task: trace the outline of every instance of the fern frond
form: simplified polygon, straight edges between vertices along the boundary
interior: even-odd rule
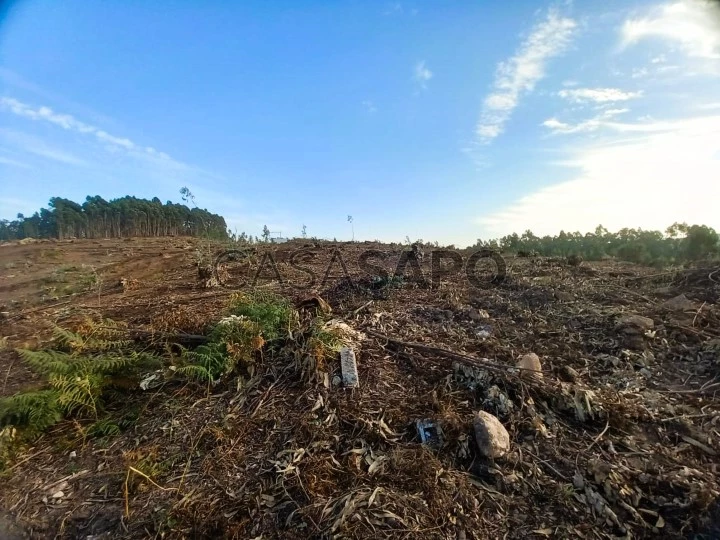
[[[131,346],[133,342],[131,340],[125,339],[108,340],[102,339],[90,338],[85,342],[86,349],[98,352],[110,351],[126,349]]]
[[[50,387],[45,390],[20,394],[0,400],[0,424],[20,426],[41,430],[60,420],[63,416],[72,414],[97,416],[103,407],[103,400],[116,381],[126,375],[132,376],[131,370],[144,366],[162,366],[162,361],[151,354],[126,350],[132,341],[122,338],[126,335],[125,331],[116,325],[106,330],[89,320],[77,333],[56,326],[53,331],[56,343],[67,351],[53,350],[34,351],[18,348],[17,353],[34,370],[45,376]],[[208,366],[213,367],[217,359],[207,358]]]
[[[56,342],[65,347],[73,351],[78,350],[84,350],[84,339],[81,335],[58,326],[54,326],[53,331],[53,337]]]
[[[59,406],[66,414],[70,414],[74,412],[84,412],[96,416],[98,411],[97,401],[102,391],[104,382],[103,377],[93,374],[87,374],[83,377],[62,375],[54,375],[50,377],[49,383],[58,393],[57,401]]]
[[[176,373],[185,377],[189,379],[194,380],[201,382],[211,382],[213,379],[213,377],[208,369],[200,365],[191,364],[176,369]]]
[[[119,425],[107,419],[103,419],[95,422],[87,428],[87,434],[93,437],[105,437],[119,434],[122,431]]]
[[[58,394],[55,390],[48,389],[37,391],[20,393],[12,396],[0,399],[0,426],[4,427],[9,425],[26,427],[35,430],[43,430],[62,419],[62,412],[57,401]]]
[[[63,352],[50,350],[46,351],[34,351],[27,349],[15,349],[24,361],[28,363],[32,369],[42,374],[59,373],[63,374],[68,373],[72,370],[71,363],[73,358],[68,354]]]
[[[99,356],[84,357],[78,361],[73,366],[72,373],[82,375],[91,373],[111,375],[131,366],[136,363],[131,356],[109,356],[97,355]]]

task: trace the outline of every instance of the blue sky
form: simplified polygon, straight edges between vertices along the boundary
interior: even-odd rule
[[[231,229],[259,235],[264,224],[289,236],[298,235],[304,223],[310,236],[350,238],[347,216],[353,215],[356,238],[401,241],[407,236],[461,245],[529,228],[538,234],[557,233],[560,229],[587,231],[601,223],[612,230],[625,227],[663,228],[676,220],[720,226],[720,7],[700,0],[661,2],[383,2],[349,1],[325,2],[101,2],[20,0],[4,6],[0,26],[0,218],[13,218],[17,212],[32,213],[55,195],[78,200],[97,194],[109,199],[128,194],[179,201],[179,188],[188,185],[200,206],[224,215]]]

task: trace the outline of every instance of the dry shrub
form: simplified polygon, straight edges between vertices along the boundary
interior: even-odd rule
[[[202,334],[207,328],[212,321],[210,315],[206,312],[201,311],[185,305],[172,306],[166,311],[160,315],[153,318],[151,322],[151,327],[155,330],[163,332],[183,332],[193,334]]]

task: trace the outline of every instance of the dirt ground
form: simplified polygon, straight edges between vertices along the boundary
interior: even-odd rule
[[[665,271],[612,261],[571,266],[560,260],[508,257],[505,281],[491,282],[491,266],[482,265],[480,286],[473,286],[462,273],[426,284],[410,278],[381,287],[357,266],[360,253],[373,248],[391,254],[386,268],[394,268],[403,246],[296,242],[259,248],[251,258],[227,265],[226,285],[234,286],[253,274],[266,252],[272,254],[284,284],[268,278],[273,268],[266,267],[256,286],[275,290],[298,303],[312,290],[331,304],[333,317],[355,329],[360,386],[351,390],[335,383],[341,364],[317,366],[310,357],[266,357],[253,377],[231,377],[210,388],[172,379],[151,390],[132,389],[109,413],[134,417],[133,425],[114,437],[87,438],[84,419],[65,420],[13,456],[0,485],[1,524],[32,538],[479,538],[720,538],[720,402],[716,394],[720,387],[720,275],[717,264]],[[13,349],[43,346],[55,325],[72,328],[88,317],[110,318],[146,335],[202,334],[222,317],[233,288],[205,287],[198,279],[197,259],[208,247],[193,238],[86,240],[0,245],[0,372],[3,396],[42,385]],[[482,456],[475,441],[472,421],[477,410],[494,414],[510,433],[510,451],[495,460]],[[520,355],[532,352],[541,358],[542,378],[513,370]],[[415,421],[428,420],[442,428],[442,441],[421,445]],[[316,258],[302,265],[314,272],[316,284],[308,290],[309,274],[290,265],[293,251],[315,251]],[[340,278],[339,252],[354,285]],[[427,256],[421,267],[428,276],[431,264]],[[322,280],[335,255],[329,278]]]

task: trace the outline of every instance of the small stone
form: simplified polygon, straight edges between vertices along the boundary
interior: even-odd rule
[[[77,456],[76,451],[71,451],[69,455],[70,458],[75,458]]]
[[[331,307],[323,298],[316,294],[312,294],[305,297],[298,305],[298,310],[303,311],[301,310],[314,311],[320,314],[328,314],[332,313]]]
[[[661,304],[661,307],[671,311],[681,312],[688,311],[694,311],[698,308],[695,303],[687,298],[683,293],[679,295],[674,297]]]
[[[659,295],[671,295],[673,292],[673,288],[669,286],[665,286],[667,287],[662,287],[656,288],[653,292],[654,294]]]
[[[563,366],[560,370],[560,375],[563,380],[567,382],[576,382],[580,377],[579,372],[570,366]]]
[[[620,317],[617,322],[617,328],[621,329],[627,333],[634,333],[634,331],[639,330],[643,332],[648,331],[654,328],[654,321],[650,318],[634,314],[627,314]]]
[[[490,316],[486,310],[482,309],[477,309],[473,308],[468,311],[468,315],[472,321],[476,321],[485,320],[490,318]]]
[[[332,381],[332,385],[334,386],[338,386],[340,385],[342,381],[341,377],[336,375],[336,376],[333,377]]]
[[[539,379],[543,378],[541,362],[537,354],[533,353],[529,353],[521,356],[516,365],[517,368],[521,369],[520,377],[526,377]],[[533,371],[526,371],[531,370]]]
[[[510,439],[507,430],[495,416],[484,411],[479,411],[475,414],[474,423],[474,429],[476,441],[481,452],[485,457],[492,458],[498,458],[503,456],[510,450]]]
[[[54,493],[53,493],[51,497],[54,499],[59,499],[64,497],[65,495],[63,491],[61,490]]]
[[[585,484],[583,476],[579,473],[576,472],[574,476],[573,477],[573,484],[574,488],[578,490],[582,490],[583,489]]]
[[[555,291],[554,294],[556,299],[561,302],[570,302],[574,301],[575,298],[573,294],[563,291]]]

